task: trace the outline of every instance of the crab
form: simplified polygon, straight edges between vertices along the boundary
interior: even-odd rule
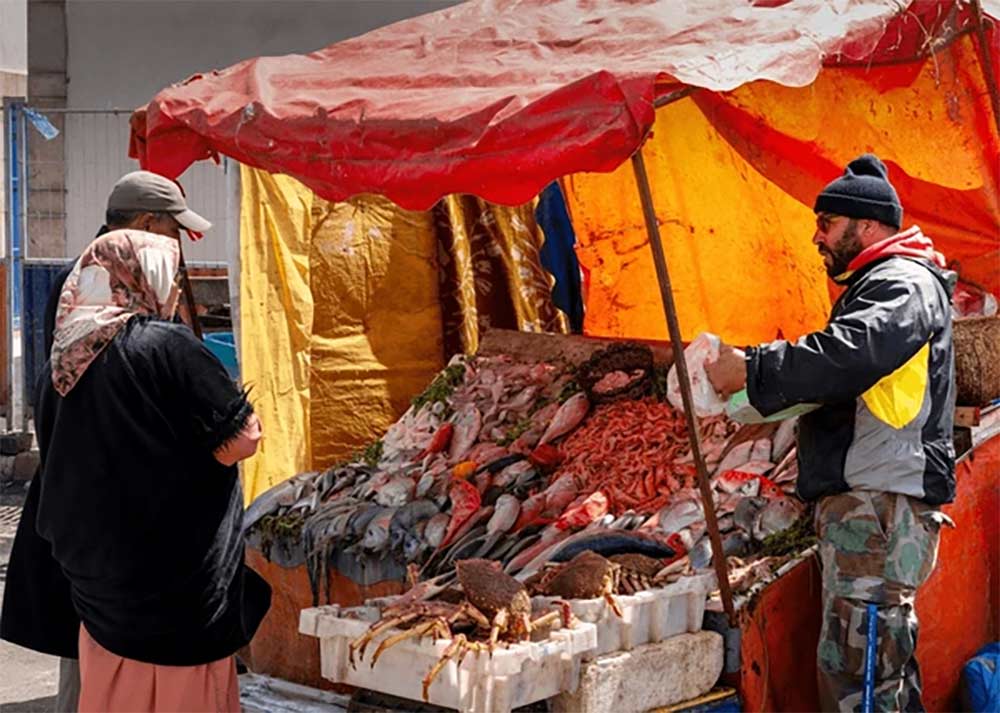
[[[563,566],[558,567],[545,584],[543,589],[546,594],[564,599],[589,599],[603,597],[616,615],[622,617],[622,612],[613,594],[618,591],[622,567],[591,551],[583,551]]]
[[[573,626],[568,603],[558,601],[559,608],[532,620],[531,602],[527,589],[517,580],[503,572],[498,562],[474,559],[457,562],[456,572],[463,594],[459,601],[450,601],[453,589],[439,593],[440,600],[422,601],[403,595],[400,601],[384,610],[380,619],[372,624],[366,632],[349,644],[349,660],[354,667],[355,652],[363,659],[365,649],[374,638],[392,629],[404,629],[382,640],[372,656],[372,667],[385,651],[405,640],[427,636],[452,640],[423,680],[423,699],[428,701],[430,685],[448,662],[454,659],[459,666],[468,652],[492,654],[498,645],[529,640],[533,632],[546,628],[561,620],[563,626]]]
[[[641,554],[631,553],[609,556],[609,561],[621,567],[621,571],[617,593],[627,595],[653,588],[656,584],[655,579],[657,574],[664,568],[661,561]]]

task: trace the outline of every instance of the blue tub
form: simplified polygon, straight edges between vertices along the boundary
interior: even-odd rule
[[[205,335],[205,345],[222,363],[233,379],[239,380],[239,368],[234,336],[232,332],[219,332]]]

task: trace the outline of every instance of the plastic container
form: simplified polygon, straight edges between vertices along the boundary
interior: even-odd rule
[[[460,666],[449,660],[429,687],[429,703],[469,713],[503,713],[577,688],[583,655],[597,647],[597,632],[594,624],[580,623],[573,628],[554,631],[543,641],[519,643],[496,649],[492,655],[469,653]],[[386,650],[373,668],[370,664],[370,656],[382,639],[399,631],[394,629],[378,637],[368,646],[364,660],[358,660],[354,669],[348,661],[348,644],[368,630],[370,623],[379,617],[379,607],[367,606],[342,609],[335,605],[302,610],[300,618],[300,633],[319,638],[322,676],[329,681],[363,688],[417,701],[422,701],[422,681],[450,644],[452,640],[408,639]]]
[[[204,340],[205,345],[222,363],[232,378],[239,379],[239,369],[234,336],[232,332],[219,332],[206,334]]]
[[[569,600],[574,615],[583,622],[594,624],[597,628],[597,647],[584,656],[586,661],[608,653],[632,649],[643,644],[659,642],[679,634],[699,632],[701,628],[708,594],[716,588],[716,578],[713,572],[688,576],[662,588],[639,592],[634,595],[618,595],[614,597],[624,615],[619,618],[603,598]],[[535,607],[545,607],[557,599],[548,597],[535,597],[532,601]]]

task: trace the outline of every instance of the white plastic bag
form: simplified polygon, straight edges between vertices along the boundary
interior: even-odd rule
[[[710,333],[702,333],[695,338],[684,351],[684,355],[691,384],[692,396],[695,414],[699,417],[717,416],[725,411],[726,403],[717,393],[708,378],[705,369],[705,364],[718,360],[721,341],[719,337]],[[676,409],[683,410],[683,402],[678,381],[676,363],[669,371],[667,379],[667,396],[669,401]]]

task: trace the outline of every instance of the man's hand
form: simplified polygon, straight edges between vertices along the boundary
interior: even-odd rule
[[[727,398],[732,394],[744,388],[746,384],[746,365],[744,352],[728,345],[722,344],[720,347],[719,358],[714,362],[705,363],[706,374],[713,387],[723,398]]]

